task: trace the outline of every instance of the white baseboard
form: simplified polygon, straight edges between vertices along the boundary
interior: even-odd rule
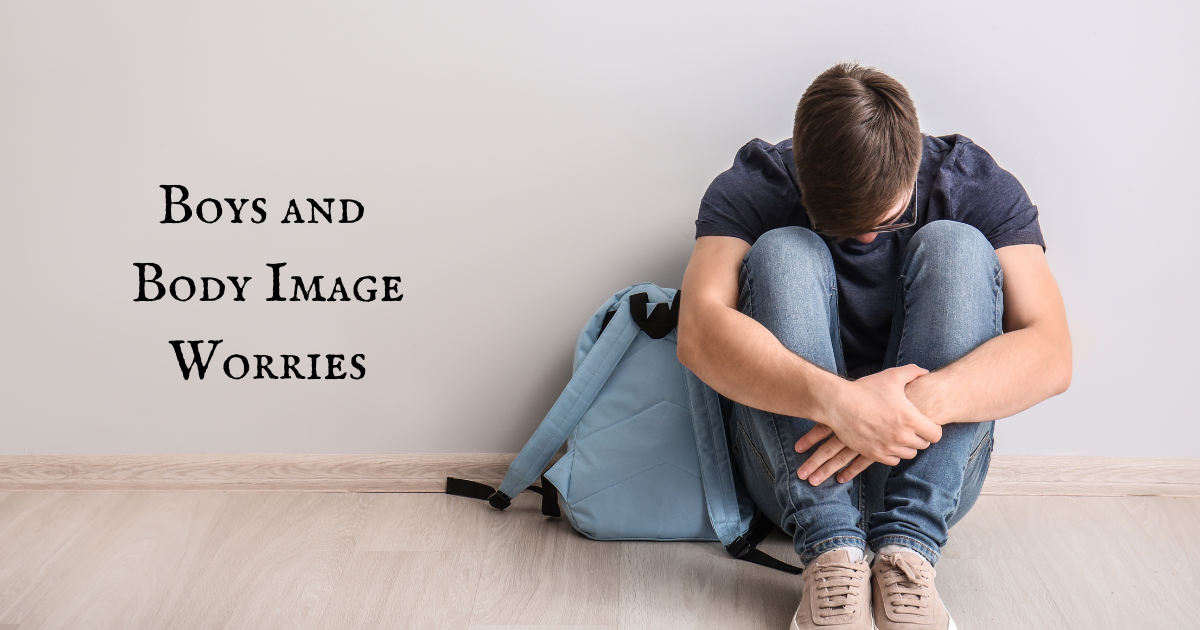
[[[994,456],[982,493],[992,495],[1133,496],[1200,497],[1200,459],[1134,458],[1117,458],[1066,456]]]
[[[151,490],[157,491],[232,490],[342,492],[443,492],[447,475],[498,484],[514,454],[403,454],[347,455],[296,454],[154,455],[0,455],[0,491],[52,490],[57,491],[107,490],[112,491]],[[1200,459],[1115,458],[1040,456],[994,456],[983,491],[986,495],[1155,496],[1200,497]]]
[[[32,490],[234,490],[356,492],[444,492],[446,476],[483,480],[501,480],[514,454],[392,454],[364,455],[286,454],[149,454],[145,455],[18,455],[0,456],[0,491]]]

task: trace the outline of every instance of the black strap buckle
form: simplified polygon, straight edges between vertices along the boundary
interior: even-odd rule
[[[728,553],[735,558],[762,566],[794,574],[802,574],[802,569],[777,559],[758,549],[757,545],[764,539],[773,527],[773,524],[759,513],[752,521],[749,531],[744,535],[739,537],[725,547]]]
[[[742,536],[740,536],[724,548],[734,558],[740,559],[747,554],[752,547],[751,543]]]
[[[503,510],[511,505],[511,499],[507,495],[499,491],[497,491],[488,497],[487,502],[493,507],[499,510]]]

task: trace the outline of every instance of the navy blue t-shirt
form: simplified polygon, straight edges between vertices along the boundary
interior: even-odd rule
[[[919,227],[936,220],[954,220],[977,227],[995,248],[1019,244],[1045,245],[1038,221],[1038,211],[1017,179],[999,166],[986,151],[961,134],[937,137],[925,136],[918,178],[918,224],[911,228],[879,235],[867,245],[850,238],[838,244],[834,238],[823,236],[831,252],[837,276],[839,316],[845,362],[849,377],[857,378],[880,370],[889,339],[899,270],[908,241]],[[735,236],[752,245],[763,233],[783,226],[811,227],[797,183],[791,138],[774,145],[755,138],[740,149],[731,168],[717,176],[703,196],[696,225],[696,236]]]

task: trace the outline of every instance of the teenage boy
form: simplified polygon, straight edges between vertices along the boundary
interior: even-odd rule
[[[872,629],[903,630],[955,628],[935,588],[933,567],[953,525],[975,504],[990,461],[993,423],[1066,390],[1071,380],[1071,346],[1062,298],[1046,261],[1037,210],[1018,181],[980,147],[961,135],[931,137],[922,135],[912,100],[903,85],[876,69],[841,63],[821,74],[806,90],[797,107],[793,138],[774,145],[755,139],[739,150],[732,168],[715,178],[700,204],[695,248],[683,280],[678,350],[680,361],[732,403],[730,430],[734,456],[748,490],[761,510],[790,535],[805,567],[800,605],[792,622],[792,629]],[[873,565],[864,560],[867,546],[875,552]]]

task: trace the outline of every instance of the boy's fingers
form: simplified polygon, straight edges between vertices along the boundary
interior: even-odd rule
[[[845,466],[858,456],[856,452],[844,447],[841,451],[821,466],[816,473],[810,476],[809,480],[810,484],[816,486]]]
[[[805,452],[822,440],[832,434],[832,430],[828,426],[821,424],[817,424],[800,438],[795,445],[796,452],[801,453]]]
[[[915,364],[909,364],[900,367],[901,372],[906,383],[910,382],[921,376],[929,373],[930,371]]]
[[[839,453],[845,447],[836,435],[828,440],[823,444],[798,468],[797,473],[800,479],[805,480],[816,471],[819,467]]]
[[[859,455],[843,470],[838,475],[836,480],[840,483],[846,483],[867,469],[873,462],[867,458]]]
[[[922,415],[919,417],[924,421],[918,421],[918,425],[915,429],[915,432],[918,437],[930,443],[935,443],[940,440],[942,433],[942,427],[936,423]]]

